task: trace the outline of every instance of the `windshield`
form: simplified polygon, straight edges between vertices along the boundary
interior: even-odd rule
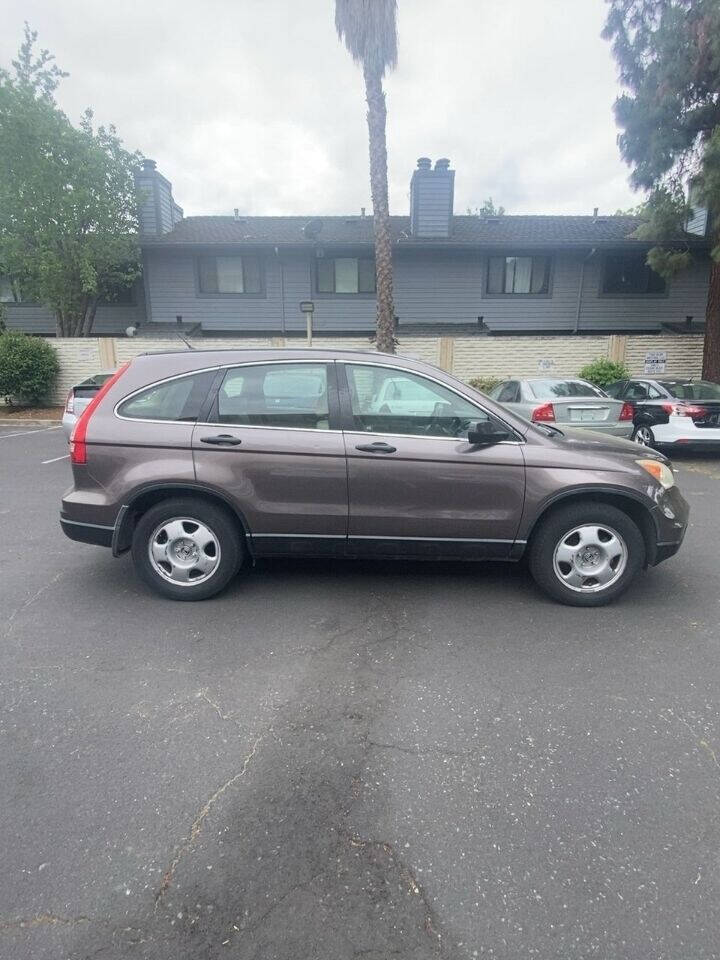
[[[675,398],[695,401],[710,400],[720,401],[720,385],[710,382],[701,380],[699,381],[660,381],[660,384]]]
[[[584,381],[552,379],[532,379],[529,383],[530,388],[536,399],[551,400],[555,398],[574,397],[602,397],[606,396],[601,390]]]

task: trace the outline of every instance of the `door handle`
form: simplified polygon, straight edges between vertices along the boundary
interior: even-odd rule
[[[378,453],[395,453],[397,448],[385,442],[374,442],[374,443],[356,446],[356,450],[365,452]]]
[[[220,435],[204,437],[200,438],[201,442],[213,445],[222,446],[236,446],[241,444],[243,440],[228,434],[220,434]]]

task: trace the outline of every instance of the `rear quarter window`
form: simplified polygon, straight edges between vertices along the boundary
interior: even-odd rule
[[[212,370],[180,377],[147,387],[120,404],[117,411],[119,416],[131,419],[185,422],[195,422],[198,418],[204,401],[217,371]]]

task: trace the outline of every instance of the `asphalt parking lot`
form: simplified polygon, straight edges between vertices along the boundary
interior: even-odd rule
[[[274,562],[247,572],[221,597],[201,604],[179,604],[153,597],[135,578],[129,559],[64,539],[57,521],[59,496],[70,480],[62,431],[0,426],[1,537],[0,808],[4,824],[0,878],[0,957],[21,960],[124,958],[325,960],[448,957],[699,960],[720,956],[720,552],[720,459],[683,459],[678,476],[692,508],[692,525],[681,555],[644,574],[619,603],[597,611],[559,607],[541,595],[521,568],[493,565]]]

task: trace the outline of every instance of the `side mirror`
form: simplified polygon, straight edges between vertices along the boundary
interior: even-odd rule
[[[468,442],[473,445],[482,445],[487,446],[496,444],[511,438],[509,431],[497,423],[491,420],[484,420],[471,425],[468,432]]]

